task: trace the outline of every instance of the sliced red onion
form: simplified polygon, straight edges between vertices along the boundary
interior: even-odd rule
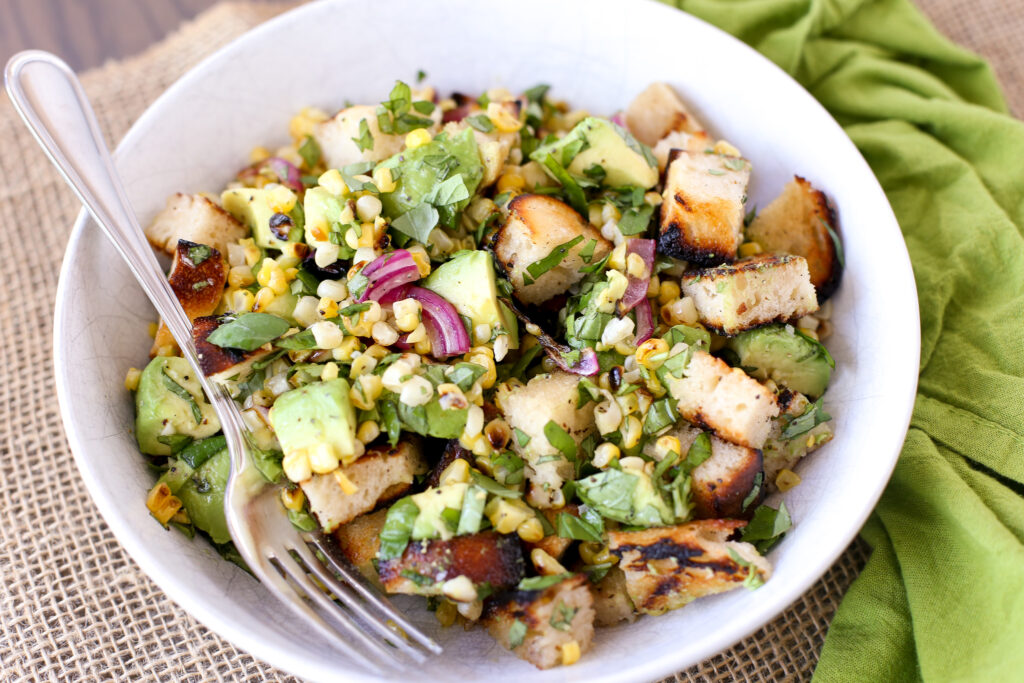
[[[626,250],[627,260],[630,254],[637,254],[644,260],[646,276],[641,278],[628,275],[628,286],[619,305],[623,313],[630,311],[641,301],[646,299],[654,266],[656,244],[654,239],[630,239],[627,243]]]
[[[564,371],[570,373],[583,376],[592,376],[598,374],[600,367],[598,357],[595,350],[588,347],[580,350],[579,359],[571,365],[567,363],[561,354],[562,352],[549,346],[545,346],[545,351],[558,367]]]
[[[634,336],[635,344],[638,345],[652,336],[654,332],[654,328],[653,317],[650,302],[646,298],[633,309],[636,317],[636,328]]]
[[[398,249],[375,259],[358,273],[369,279],[365,289],[358,299],[359,303],[369,300],[381,301],[388,294],[420,278],[419,270],[410,252],[403,249]]]
[[[410,333],[402,333],[399,337],[393,346],[394,346],[404,351],[413,348],[414,345],[408,342],[408,338]]]
[[[431,354],[437,358],[443,358],[468,352],[470,348],[470,339],[462,320],[454,306],[445,299],[431,290],[406,284],[401,290],[393,290],[387,298],[392,302],[404,298],[411,298],[419,301],[422,307],[422,319],[431,343]]]
[[[610,119],[611,122],[621,127],[625,128],[626,126],[625,116],[623,112],[620,111],[613,115]]]
[[[302,192],[304,188],[301,178],[301,173],[298,168],[283,158],[277,157],[271,157],[245,168],[237,176],[238,180],[244,183],[255,184],[257,176],[267,171],[283,185],[296,192]]]

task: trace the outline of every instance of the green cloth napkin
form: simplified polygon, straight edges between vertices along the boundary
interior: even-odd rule
[[[1024,681],[1024,334],[1024,124],[1010,117],[988,64],[944,39],[908,0],[676,0],[675,5],[726,30],[756,48],[796,78],[834,115],[871,165],[895,210],[910,252],[920,300],[922,348],[919,390],[908,435],[892,479],[861,535],[874,548],[870,560],[845,597],[828,634],[814,678],[820,681],[961,680]]]

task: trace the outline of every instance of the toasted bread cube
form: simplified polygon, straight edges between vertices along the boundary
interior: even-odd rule
[[[577,647],[580,653],[587,651],[593,640],[595,615],[592,596],[585,576],[575,575],[545,589],[528,591],[517,590],[495,596],[486,605],[482,621],[494,639],[521,658],[541,669],[547,669],[563,663],[562,647]]]
[[[378,504],[400,497],[410,488],[416,475],[428,471],[419,441],[408,439],[391,447],[386,444],[369,448],[364,455],[351,464],[339,469],[357,490],[346,495],[334,473],[316,474],[310,479],[301,483],[302,490],[309,502],[310,511],[327,533],[363,514],[374,509]]]
[[[691,133],[702,133],[704,128],[689,111],[679,96],[671,86],[662,82],[655,82],[650,85],[633,100],[626,111],[625,116],[628,129],[642,143],[652,146],[671,132],[680,131]]]
[[[465,575],[476,587],[486,583],[496,590],[508,589],[518,584],[524,575],[525,563],[519,538],[514,535],[502,535],[492,531],[459,536],[446,540],[411,541],[401,557],[379,561],[378,568],[380,579],[388,592],[421,595],[441,595],[444,582]]]
[[[560,371],[545,375],[537,375],[525,385],[515,387],[501,399],[506,421],[514,429],[519,429],[529,437],[529,442],[522,448],[514,437],[512,444],[527,463],[526,475],[530,483],[529,503],[538,508],[560,507],[564,502],[561,492],[561,485],[574,474],[573,465],[562,456],[538,462],[548,456],[559,456],[560,452],[550,444],[544,432],[545,427],[551,420],[564,430],[579,444],[595,430],[593,409],[577,409],[578,395],[578,378],[574,375]]]
[[[661,223],[658,247],[661,253],[702,266],[714,265],[734,260],[741,242],[747,190],[751,169],[749,162],[737,157],[699,151],[673,150],[669,157],[661,208]]]
[[[806,260],[799,256],[758,256],[728,265],[687,272],[681,280],[683,293],[693,298],[701,323],[721,334],[731,335],[771,323],[794,320],[814,312],[818,309],[817,297],[809,276]]]
[[[598,626],[612,626],[622,621],[633,622],[636,618],[636,612],[627,590],[625,573],[617,566],[612,566],[608,572],[596,585],[592,586],[592,592],[594,600],[595,622]]]
[[[376,584],[380,582],[374,563],[380,544],[380,533],[383,528],[387,515],[387,509],[383,509],[370,513],[361,515],[345,524],[340,525],[333,531],[333,537],[337,544],[342,556],[348,560],[361,574]]]
[[[439,460],[431,468],[423,482],[424,487],[429,488],[436,488],[440,486],[440,480],[445,471],[455,460],[460,459],[464,460],[471,466],[475,466],[475,460],[472,452],[464,448],[457,439],[450,439],[446,444]]]
[[[809,431],[789,439],[784,439],[781,434],[785,426],[782,419],[783,415],[794,418],[803,414],[810,404],[809,400],[801,393],[784,391],[779,394],[778,400],[782,413],[773,422],[771,431],[763,449],[764,472],[768,491],[773,492],[777,490],[776,480],[780,471],[784,469],[792,470],[802,458],[832,440],[834,434],[830,421],[818,424]]]
[[[226,263],[217,249],[185,240],[178,240],[169,276],[169,283],[172,290],[190,321],[213,314],[219,305],[225,286],[228,271]],[[161,347],[169,346],[176,349],[176,343],[165,324],[161,321],[151,351],[151,356],[155,356]],[[190,254],[195,255],[195,260],[191,259]]]
[[[764,482],[762,455],[760,451],[731,443],[713,435],[710,437],[711,447],[711,456],[692,471],[691,492],[694,505],[693,516],[697,519],[748,518],[763,497],[764,486],[759,484]],[[686,425],[679,425],[667,434],[679,439],[683,457],[703,430]],[[653,455],[654,441],[645,446],[645,453]],[[753,491],[754,496],[745,507],[744,502]]]
[[[382,161],[400,152],[404,148],[405,135],[383,133],[380,128],[375,106],[365,105],[358,105],[342,109],[332,118],[315,125],[313,135],[321,149],[324,160],[328,168],[341,168],[347,165],[364,161]],[[354,139],[360,139],[360,129],[362,120],[366,121],[368,130],[373,139],[373,146],[364,150],[360,150]],[[427,130],[432,136],[438,132],[441,115],[440,108],[436,107],[429,117],[435,122]]]
[[[247,236],[249,231],[229,213],[205,196],[177,193],[168,199],[165,209],[159,213],[145,231],[146,236],[151,245],[173,257],[180,239],[199,244],[207,245],[215,249],[221,254],[227,254],[227,245]]]
[[[766,581],[772,572],[769,565],[751,544],[725,540],[736,531],[746,525],[742,520],[696,520],[679,526],[632,531],[614,531],[609,533],[609,548],[620,560],[619,565],[625,574],[628,593],[639,613],[658,614],[682,607],[699,597],[739,588],[755,571],[761,581]]]
[[[779,408],[772,392],[738,368],[731,368],[723,361],[703,351],[695,351],[682,377],[670,381],[669,391],[678,402],[678,410],[683,417],[694,424],[711,430],[724,441],[755,449],[761,448],[770,432],[773,418],[779,414]]]
[[[555,198],[543,195],[523,194],[511,200],[508,206],[508,217],[495,236],[494,254],[512,283],[516,297],[526,304],[540,304],[567,291],[570,286],[583,278],[580,268],[599,261],[611,250],[612,244],[569,206]],[[578,237],[583,239],[570,248],[558,264],[535,277],[529,274],[528,267],[548,257],[558,247]],[[584,261],[579,252],[592,242],[597,242],[589,261]]]
[[[698,153],[702,153],[712,148],[714,144],[707,132],[688,133],[683,131],[674,131],[669,133],[655,144],[652,151],[658,163],[659,171],[664,173],[672,156],[673,150],[683,150]]]
[[[266,356],[272,351],[268,344],[252,351],[243,351],[236,349],[221,347],[206,341],[210,334],[220,326],[221,322],[218,316],[204,316],[193,320],[192,335],[201,369],[205,376],[220,384],[243,381],[252,373],[252,365]]]
[[[824,193],[816,189],[804,178],[795,175],[795,179],[787,184],[780,195],[758,213],[746,231],[747,240],[757,243],[767,252],[802,256],[807,261],[810,279],[816,290],[819,303],[823,302],[836,290],[842,271],[841,257],[837,250],[838,230],[835,212]]]
[[[526,543],[527,550],[541,549],[556,560],[560,560],[569,548],[574,543],[574,539],[559,536],[557,532],[557,519],[559,514],[564,513],[579,517],[579,506],[574,503],[569,503],[563,508],[557,510],[551,509],[544,509],[539,511],[551,526],[556,529],[555,533],[545,536],[539,541]]]

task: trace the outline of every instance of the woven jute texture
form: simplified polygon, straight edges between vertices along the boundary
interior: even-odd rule
[[[0,242],[4,276],[0,280],[0,681],[47,680],[150,680],[189,681],[290,679],[208,631],[163,595],[122,550],[94,507],[81,483],[63,433],[54,392],[51,353],[52,314],[60,260],[78,206],[4,99],[0,104]],[[217,6],[142,55],[86,74],[83,81],[111,144],[117,141],[147,105],[193,64],[230,39],[291,5],[287,4],[226,4]],[[799,680],[809,678],[838,602],[866,560],[866,547],[856,541],[815,586],[776,620],[725,653],[675,676],[676,680]],[[987,3],[974,1],[929,0],[935,17],[947,17],[954,29],[946,32],[984,40],[992,26],[1005,33],[1007,57],[1013,55],[1012,42],[1022,40],[991,12],[983,22],[976,16]],[[1002,74],[1023,76],[1011,59]]]

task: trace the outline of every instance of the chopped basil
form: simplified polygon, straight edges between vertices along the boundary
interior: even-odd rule
[[[352,304],[338,311],[337,318],[348,318],[353,321],[359,313],[369,310],[372,305],[368,302]]]
[[[518,590],[529,591],[543,590],[555,585],[572,576],[570,573],[563,573],[554,575],[531,577],[522,579],[517,586]]]
[[[306,350],[316,348],[316,341],[312,330],[308,329],[295,334],[277,340],[273,343],[277,348],[288,350]]]
[[[554,421],[548,421],[544,427],[544,434],[550,444],[564,456],[568,461],[575,461],[577,457],[577,444],[573,437]]]
[[[520,448],[524,448],[531,442],[531,437],[526,433],[517,427],[514,430],[517,442]]]
[[[163,371],[162,378],[164,386],[175,395],[188,403],[190,406],[192,414],[197,425],[202,423],[202,414],[198,404],[194,396],[187,390],[168,375],[165,368]]]
[[[504,498],[521,498],[523,492],[507,488],[497,483],[496,481],[477,471],[473,470],[471,473],[471,477],[474,484],[493,495]]]
[[[524,91],[524,94],[529,102],[540,103],[543,101],[550,88],[550,86],[546,84],[539,84]]]
[[[202,290],[211,285],[211,284],[208,280],[205,280],[194,283],[191,288],[196,291]]]
[[[201,244],[197,244],[188,248],[188,258],[194,266],[197,266],[209,259],[212,254],[212,250],[209,246]]]
[[[577,385],[578,391],[578,398],[576,406],[577,410],[581,409],[590,402],[597,402],[601,396],[599,387],[590,380],[586,378],[582,378]]]
[[[826,229],[833,243],[837,259],[839,263],[840,267],[845,267],[845,261],[843,247],[839,236],[829,223],[819,217],[818,219]]]
[[[735,171],[740,171],[744,169],[746,164],[743,159],[735,157],[727,157],[724,161],[724,165],[728,168]]]
[[[568,167],[578,154],[590,147],[589,141],[584,137],[580,137],[573,140],[564,146],[561,151],[561,157],[560,162],[563,167]]]
[[[547,256],[527,266],[527,271],[534,280],[558,265],[566,256],[571,248],[583,241],[584,235],[578,235],[572,239],[555,247]]]
[[[401,81],[396,81],[387,101],[378,106],[376,112],[379,126],[381,131],[386,134],[398,134],[403,135],[419,128],[426,128],[433,125],[433,120],[410,113],[410,109],[413,105],[410,86]]]
[[[750,226],[756,217],[757,215],[757,209],[756,205],[748,211],[745,216],[743,224],[745,228]]]
[[[589,511],[590,515],[584,516],[590,518],[580,518],[566,512],[560,512],[556,519],[558,537],[598,543],[602,541],[603,522],[599,514],[585,506],[581,506],[581,514],[584,509]]]
[[[282,460],[283,462],[283,453],[278,450],[264,450],[254,445],[251,440],[248,440],[248,448],[251,461],[258,472],[270,483],[277,483],[280,479],[283,473]]]
[[[477,533],[481,527],[484,508],[487,497],[486,491],[480,486],[470,486],[465,493],[461,511],[455,531],[459,535]]]
[[[494,129],[494,124],[488,116],[484,114],[477,115],[465,118],[469,126],[484,133],[491,133]]]
[[[792,526],[792,521],[784,502],[780,502],[779,508],[775,509],[763,504],[755,509],[752,519],[741,533],[741,540],[752,543],[762,555],[770,551],[781,539]]]
[[[440,217],[436,208],[429,203],[423,202],[407,211],[391,222],[391,228],[423,244],[427,244],[430,234],[437,225]]]
[[[388,436],[388,440],[391,446],[397,445],[401,430],[401,422],[397,412],[397,407],[393,401],[382,401],[377,403],[377,406],[381,416],[381,425]]]
[[[350,192],[357,192],[367,190],[377,193],[379,192],[378,188],[370,181],[362,181],[355,178],[356,175],[363,175],[372,172],[375,164],[370,161],[350,164],[338,169],[344,181]]]
[[[460,522],[461,510],[458,508],[445,507],[440,513],[440,517],[450,531],[454,533],[458,530]]]
[[[226,436],[219,435],[195,442],[182,450],[178,455],[178,459],[183,461],[193,469],[197,469],[214,455],[227,448]]]
[[[714,176],[721,176],[726,174],[726,171],[719,169],[709,169],[708,168],[707,173]]]
[[[552,155],[548,154],[542,163],[562,186],[566,193],[570,205],[583,216],[587,216],[588,212],[586,197],[582,189],[578,183]]]
[[[572,620],[575,616],[578,610],[567,605],[563,601],[559,601],[556,606],[549,621],[550,625],[556,629],[565,632],[569,630]]]
[[[429,115],[435,110],[435,106],[430,100],[419,100],[412,103],[412,108],[419,113],[425,115]]]
[[[587,264],[591,263],[594,255],[597,244],[597,240],[592,238],[579,252],[580,258]]]
[[[514,619],[508,633],[509,647],[511,649],[515,649],[523,644],[527,631],[527,627],[524,622],[518,619]]]
[[[654,402],[649,409],[643,424],[643,433],[647,435],[653,435],[670,426],[676,422],[678,418],[677,405],[679,402],[671,398],[665,398]]]
[[[263,313],[246,313],[230,321],[219,325],[207,338],[207,342],[223,348],[231,348],[252,351],[278,338],[288,330],[290,325],[286,320],[274,315]]]
[[[811,430],[818,425],[828,421],[832,417],[822,409],[822,399],[820,398],[808,406],[800,416],[794,418],[784,414],[780,419],[784,425],[780,438],[787,440],[792,439]]]
[[[400,576],[409,580],[420,587],[426,587],[433,586],[436,582],[430,577],[422,574],[411,569],[402,569],[399,573]]]
[[[608,573],[614,565],[612,562],[607,562],[594,565],[587,565],[583,566],[582,570],[587,576],[591,583],[599,583]]]
[[[607,174],[604,168],[600,165],[595,163],[584,170],[584,175],[597,183],[601,183],[603,181]]]
[[[458,173],[449,177],[438,185],[435,185],[431,191],[423,197],[423,201],[432,205],[438,208],[451,205],[469,199],[470,193],[466,185],[462,175]]]
[[[315,139],[310,135],[306,135],[303,140],[298,149],[298,153],[305,163],[306,168],[311,169],[317,165],[321,159],[322,154],[320,146]],[[364,136],[363,129],[365,122],[365,118],[360,125],[360,134]],[[369,149],[372,149],[372,138],[371,136]],[[365,134],[368,134],[368,128]]]
[[[686,468],[688,472],[692,472],[696,468],[711,457],[712,452],[710,436],[708,432],[701,432],[691,445],[686,456]]]
[[[417,71],[416,79],[418,84],[419,83],[421,82],[427,77],[427,73],[423,70],[421,69]]]
[[[754,503],[760,495],[764,480],[764,471],[760,471],[755,474],[753,485],[750,491],[742,502],[742,510],[745,511]]]
[[[648,204],[645,204],[638,209],[634,208],[627,209],[622,215],[618,223],[619,230],[624,236],[628,236],[645,233],[649,225],[654,207]]]
[[[367,120],[364,118],[360,120],[359,129],[359,136],[351,138],[360,151],[373,150],[375,142],[374,138],[370,132]]]
[[[704,329],[683,325],[678,325],[669,329],[663,338],[668,344],[670,349],[678,343],[683,343],[692,347],[702,348],[706,351],[710,346],[710,333]]]
[[[314,518],[308,513],[303,510],[289,510],[287,514],[289,520],[296,529],[303,532],[312,532],[317,530],[319,526]]]
[[[172,455],[176,454],[191,444],[194,439],[190,436],[181,434],[157,435],[157,441],[162,444],[167,445],[170,449]]]
[[[447,376],[447,381],[456,384],[463,392],[468,392],[477,380],[486,373],[486,368],[476,363],[464,362],[460,362],[455,365],[452,370]]]
[[[401,557],[410,539],[414,523],[420,512],[418,507],[411,497],[406,496],[394,504],[388,511],[384,525],[379,535],[380,539],[380,546],[378,552],[378,558],[384,560],[395,559]]]
[[[730,557],[742,568],[747,568],[747,576],[743,583],[744,586],[750,590],[754,590],[760,587],[765,583],[757,569],[753,563],[742,558],[731,546],[728,550]]]

